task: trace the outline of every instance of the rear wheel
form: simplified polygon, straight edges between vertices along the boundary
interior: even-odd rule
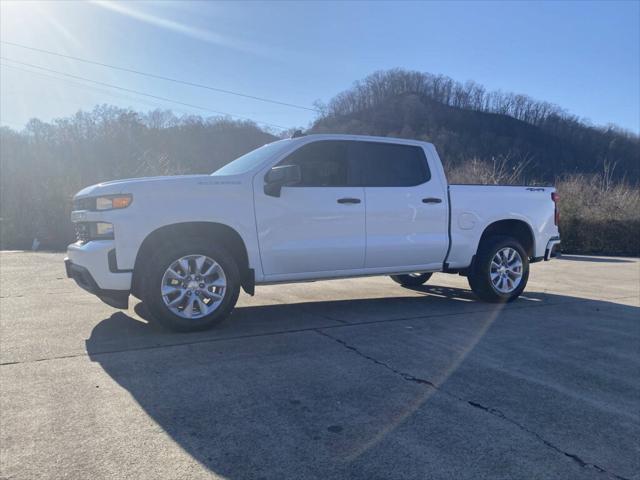
[[[487,239],[480,245],[472,268],[468,276],[470,286],[476,295],[485,301],[499,303],[511,302],[520,295],[526,286],[529,274],[529,265],[528,256],[519,242],[512,237],[496,236]]]
[[[432,275],[432,273],[428,272],[426,273],[417,273],[398,275],[391,275],[391,279],[403,286],[418,286],[422,285],[428,281]]]
[[[182,246],[177,245],[164,249],[152,258],[145,276],[142,298],[152,317],[164,326],[172,330],[186,332],[211,328],[225,319],[235,305],[239,294],[240,278],[237,266],[232,256],[221,248],[203,243]]]

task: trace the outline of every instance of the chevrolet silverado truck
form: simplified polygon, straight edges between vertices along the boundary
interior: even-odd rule
[[[349,135],[311,135],[277,141],[251,151],[209,175],[170,176],[111,181],[88,187],[75,194],[71,220],[75,225],[77,241],[69,246],[65,264],[68,276],[112,307],[127,309],[129,294],[142,300],[153,318],[172,330],[189,331],[210,328],[226,318],[235,306],[241,288],[252,296],[256,285],[309,281],[386,274],[402,286],[415,287],[423,284],[436,272],[466,275],[471,288],[482,301],[507,302],[519,297],[527,284],[530,263],[555,257],[559,249],[557,195],[553,187],[448,185],[437,151],[431,143],[411,140]]]

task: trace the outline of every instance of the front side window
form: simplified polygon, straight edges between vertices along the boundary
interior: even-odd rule
[[[310,187],[334,187],[349,186],[350,182],[348,151],[348,142],[338,141],[318,141],[304,145],[283,160],[279,165],[298,165],[301,170],[302,182],[295,186]]]
[[[430,173],[423,149],[418,146],[376,142],[353,142],[352,155],[362,172],[362,185],[368,187],[391,187],[414,186],[427,182],[430,178]]]

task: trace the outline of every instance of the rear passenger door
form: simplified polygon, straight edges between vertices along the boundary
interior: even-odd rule
[[[438,267],[444,260],[448,246],[447,204],[444,191],[440,183],[431,178],[431,173],[423,147],[403,144],[368,142],[355,142],[352,146],[352,159],[361,169],[361,182],[365,189],[366,209],[366,241],[365,268],[372,268],[421,266],[425,268]]]

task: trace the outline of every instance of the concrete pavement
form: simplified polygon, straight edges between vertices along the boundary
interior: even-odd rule
[[[123,313],[108,307],[65,278],[61,254],[11,252],[0,255],[0,478],[203,478],[254,479],[309,478],[407,479],[552,478],[572,479],[640,478],[640,262],[633,258],[571,257],[533,265],[529,286],[521,299],[504,307],[475,301],[463,277],[436,274],[423,289],[406,290],[385,277],[259,287],[254,298],[243,295],[232,317],[215,330],[196,334],[172,334],[147,323],[141,303]]]

